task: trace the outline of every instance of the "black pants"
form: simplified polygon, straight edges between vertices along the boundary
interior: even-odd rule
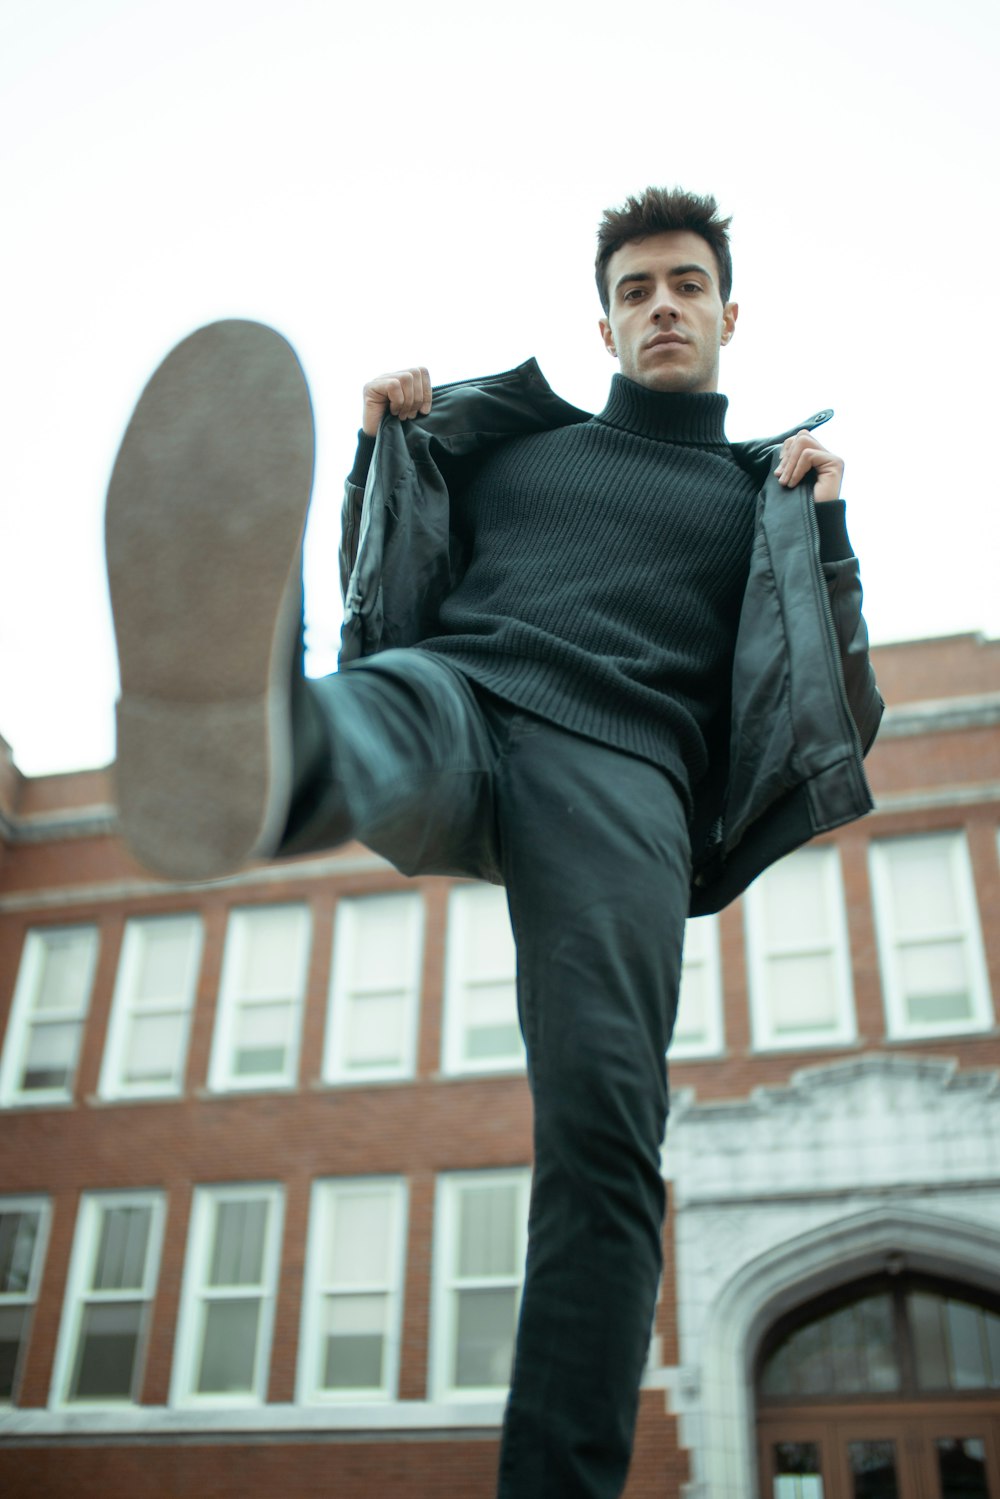
[[[387,652],[324,680],[300,685],[296,709],[297,791],[282,853],[293,854],[358,838],[407,873],[458,873],[505,884],[518,956],[518,1002],[534,1105],[535,1154],[526,1274],[500,1464],[499,1499],[617,1499],[625,1483],[660,1274],[664,1190],[659,1157],[669,1105],[665,1056],[675,1012],[690,869],[689,837],[682,805],[668,776],[654,766],[546,724],[483,693],[440,657],[414,650]]]

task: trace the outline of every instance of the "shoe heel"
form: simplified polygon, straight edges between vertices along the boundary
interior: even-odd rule
[[[284,693],[271,704],[258,701],[192,705],[130,699],[117,705],[118,757],[116,783],[120,830],[134,857],[150,871],[171,880],[200,881],[222,878],[274,852],[284,829],[291,789],[291,747]]]

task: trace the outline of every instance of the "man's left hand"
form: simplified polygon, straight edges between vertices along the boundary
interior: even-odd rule
[[[781,459],[775,473],[780,483],[789,488],[799,484],[809,471],[815,471],[814,501],[821,502],[839,498],[844,468],[844,461],[821,446],[810,431],[802,430],[784,442]]]

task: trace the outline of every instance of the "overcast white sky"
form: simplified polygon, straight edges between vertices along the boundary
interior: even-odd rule
[[[28,775],[102,764],[112,759],[116,672],[102,556],[102,498],[119,439],[142,385],[170,346],[200,323],[240,315],[275,324],[294,342],[311,380],[319,430],[316,500],[307,553],[310,671],[333,669],[340,618],[335,552],[342,477],[351,461],[364,379],[381,370],[424,361],[438,382],[507,368],[533,353],[560,394],[591,410],[603,404],[613,365],[600,344],[591,264],[599,211],[651,182],[714,192],[732,215],[739,328],[722,361],[731,438],[767,434],[829,404],[838,412],[824,439],[845,457],[850,529],[863,566],[870,630],[876,642],[968,630],[1000,634],[995,436],[998,389],[993,265],[1000,236],[997,105],[1000,11],[993,0],[754,0],[509,1],[501,7],[449,0],[344,4],[339,0],[0,0],[0,297],[0,730]]]

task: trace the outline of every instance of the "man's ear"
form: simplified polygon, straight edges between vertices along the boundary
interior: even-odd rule
[[[720,342],[723,346],[729,343],[734,334],[739,311],[738,304],[734,302],[730,302],[724,305],[723,320],[723,328]]]
[[[617,351],[614,343],[614,339],[610,323],[606,317],[602,317],[599,321],[599,327],[605,345],[608,351],[612,356],[617,358]]]

